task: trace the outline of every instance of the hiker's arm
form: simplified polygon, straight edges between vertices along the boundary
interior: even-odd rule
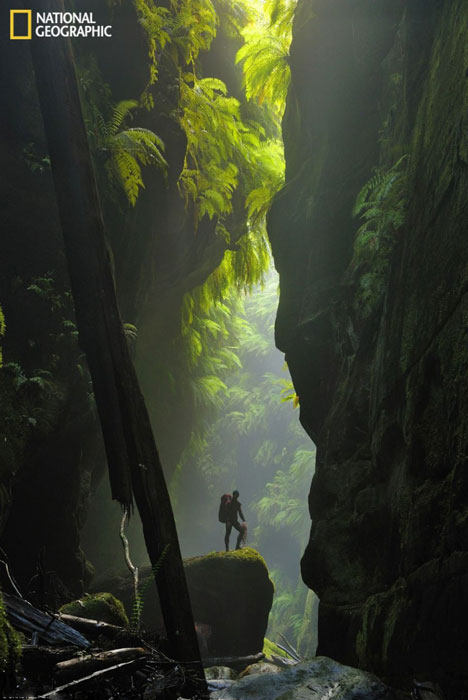
[[[239,507],[239,513],[242,521],[245,522],[245,518],[241,507]]]

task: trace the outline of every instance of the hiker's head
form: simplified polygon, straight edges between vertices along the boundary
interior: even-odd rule
[[[239,491],[235,490],[233,492],[233,499],[236,500],[238,499],[239,495]]]

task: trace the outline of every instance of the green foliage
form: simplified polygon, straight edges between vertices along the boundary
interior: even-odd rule
[[[22,348],[23,366],[16,362],[5,362],[0,368],[0,480],[5,483],[23,463],[31,442],[38,443],[56,430],[59,420],[63,430],[66,421],[76,421],[77,417],[83,418],[94,411],[92,387],[85,361],[77,342],[77,331],[74,320],[74,311],[70,292],[61,292],[51,271],[27,280],[15,279],[18,295],[27,299],[24,307],[28,314],[24,322],[28,335]],[[67,389],[73,392],[74,399],[65,415],[63,409],[67,396]]]
[[[34,429],[36,435],[46,434],[54,427],[59,404],[63,398],[63,392],[48,370],[36,370],[35,374],[28,376],[18,364],[10,362],[1,367],[2,377],[2,395],[3,403],[0,416],[5,408],[8,413],[4,416],[5,424],[8,428],[5,442],[10,442],[27,435]],[[7,410],[10,404],[14,405],[14,410]]]
[[[61,613],[73,615],[97,620],[124,627],[128,627],[128,619],[122,602],[110,593],[106,592],[98,592],[100,593],[86,594],[81,598],[66,604],[59,609]]]
[[[249,193],[246,198],[246,204],[249,221],[252,227],[262,226],[271,204],[273,198],[281,188],[284,182],[285,168],[283,146],[280,141],[272,140],[260,142],[256,151],[257,175],[258,186],[254,187]]]
[[[243,29],[254,17],[254,8],[251,0],[214,0],[214,6],[218,15],[220,28],[226,35],[237,39],[240,35]]]
[[[124,332],[128,340],[132,343],[136,342],[138,335],[138,330],[136,326],[132,324],[128,323],[123,323]]]
[[[114,106],[110,119],[106,122],[101,117],[98,121],[99,127],[96,147],[105,157],[105,167],[111,180],[122,187],[131,205],[135,205],[140,188],[144,187],[141,166],[154,165],[166,173],[167,163],[163,155],[164,145],[161,139],[150,130],[142,128],[124,128],[124,124],[131,115],[132,111],[138,107],[138,103],[132,99],[120,102]]]
[[[21,653],[21,643],[18,635],[8,622],[2,596],[0,591],[0,679],[2,674],[13,673],[19,661]]]
[[[39,153],[37,145],[30,141],[23,149],[22,156],[30,170],[34,173],[43,174],[45,171],[50,170],[50,157],[45,154]]]
[[[270,637],[277,638],[282,634],[296,643],[302,627],[307,590],[300,580],[296,584],[279,569],[275,569],[269,573],[274,582],[277,593],[274,598],[269,620],[268,633]]]
[[[175,65],[182,66],[193,64],[200,52],[208,49],[215,35],[218,22],[218,17],[213,4],[210,0],[171,0],[169,8],[159,7],[151,0],[133,0],[141,24],[145,31],[148,43],[149,71],[149,79],[147,87],[142,96],[143,103],[149,108],[153,107],[154,103],[150,88],[158,80],[158,66],[164,51]]]
[[[112,94],[110,88],[103,80],[95,59],[92,55],[81,59],[78,74],[85,120],[91,149],[98,165],[102,167],[103,173],[98,167],[98,177],[104,173],[108,181],[100,183],[104,192],[108,189],[108,185],[124,192],[129,202],[134,206],[140,190],[144,185],[141,166],[156,166],[166,175],[167,164],[163,154],[164,145],[161,139],[151,130],[140,127],[129,127],[127,123],[133,119],[135,110],[141,105],[135,100],[124,100],[112,105]],[[159,16],[161,8],[155,14]]]
[[[249,2],[235,3],[230,0],[219,0],[214,4],[209,0],[172,0],[169,9],[156,8],[151,0],[136,0],[135,7],[150,39],[150,52],[153,61],[161,61],[163,53],[168,56],[179,72],[180,108],[180,123],[187,137],[187,147],[184,167],[179,180],[179,187],[192,214],[195,231],[204,217],[217,220],[217,233],[231,248],[219,268],[208,283],[204,295],[215,286],[212,301],[222,298],[234,280],[237,288],[250,288],[258,282],[269,265],[269,252],[265,229],[265,216],[273,197],[282,185],[284,178],[284,161],[280,142],[267,139],[262,124],[244,121],[241,102],[229,95],[225,84],[219,79],[198,75],[197,59],[201,51],[207,50],[216,34],[219,16],[232,34],[240,37],[240,30],[255,17]],[[278,19],[284,12],[271,9],[275,27],[285,27]],[[235,192],[236,206],[242,214],[238,201],[244,202],[245,214],[233,216]],[[151,81],[157,80],[156,68]]]
[[[170,11],[166,8],[156,6],[153,0],[134,0],[134,5],[141,25],[145,31],[147,38],[148,46],[149,74],[148,87],[152,85],[156,82],[158,75],[158,56],[164,49],[170,38],[169,32],[171,16]],[[154,106],[151,95],[146,88],[143,99],[148,108]]]
[[[222,81],[212,78],[197,80],[190,74],[186,74],[186,79],[181,85],[181,106],[183,111],[181,122],[187,137],[186,161],[180,180],[180,185],[187,201],[192,200],[195,206],[195,226],[206,214],[211,218],[216,215],[220,217],[232,211],[231,201],[233,192],[237,186],[239,168],[235,162],[244,145],[244,138],[252,136],[240,119],[239,103],[236,99],[226,96],[226,87]]]
[[[291,42],[292,24],[297,0],[266,0],[263,10],[266,20],[250,24],[242,31],[245,42],[237,54],[237,62],[242,62],[244,74],[245,89],[247,98],[256,100],[260,105],[266,100],[275,110],[278,116],[282,116],[290,81],[289,48]]]
[[[265,655],[267,661],[272,660],[272,655],[280,657],[288,657],[288,655],[279,647],[273,642],[266,638],[264,640],[263,652]]]
[[[308,491],[315,461],[315,450],[300,448],[294,452],[293,460],[288,469],[281,469],[277,471],[272,482],[266,484],[266,494],[254,506],[261,525],[280,530],[284,528],[290,529],[299,540],[305,541],[309,528],[307,516],[307,506],[303,495]]]
[[[360,272],[360,287],[357,302],[363,316],[367,318],[381,301],[391,254],[398,234],[405,224],[407,204],[407,174],[408,157],[404,154],[390,169],[378,168],[373,176],[364,186],[358,195],[353,211],[354,216],[359,216],[363,222],[356,233],[352,265]]]
[[[218,16],[211,0],[171,0],[171,7],[173,15],[174,30],[172,39],[179,52],[179,63],[192,64],[197,59],[200,52],[208,50],[215,35],[218,22]]]
[[[135,630],[139,630],[142,615],[144,607],[144,596],[159,573],[169,550],[171,544],[166,544],[155,565],[151,569],[151,573],[139,588],[138,592],[133,602],[130,624],[131,629]]]

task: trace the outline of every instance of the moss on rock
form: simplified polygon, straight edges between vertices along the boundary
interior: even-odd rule
[[[104,592],[87,594],[81,598],[66,604],[60,608],[60,612],[85,618],[94,619],[116,625],[123,626],[128,626],[129,621],[122,602],[110,593]]]
[[[272,655],[283,657],[288,657],[288,655],[276,644],[270,640],[266,638],[264,638],[263,652],[267,660],[270,661],[272,660]]]
[[[3,674],[13,671],[17,664],[21,653],[21,646],[19,636],[11,626],[7,619],[2,597],[0,592],[0,679]]]
[[[185,568],[192,605],[197,622],[207,624],[212,632],[208,642],[208,650],[210,654],[222,656],[255,654],[262,651],[274,590],[265,561],[257,551],[251,548],[246,548],[230,552],[214,552],[206,556],[196,557],[185,561]]]

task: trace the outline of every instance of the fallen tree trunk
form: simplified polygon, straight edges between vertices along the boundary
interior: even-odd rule
[[[7,616],[13,627],[23,632],[26,632],[32,635],[36,633],[38,638],[50,644],[71,644],[85,649],[91,645],[88,641],[82,634],[50,614],[42,612],[23,599],[4,593],[2,594]]]
[[[166,630],[171,647],[171,655],[180,662],[196,661],[200,683],[197,690],[207,693],[172,508],[147,411],[132,362],[117,303],[110,254],[106,244],[105,232],[92,162],[82,112],[70,40],[58,37],[51,41],[34,37],[31,43],[36,82],[48,146],[71,283],[80,342],[85,352],[91,376],[105,444],[113,496],[126,508],[131,508],[133,493],[143,525],[145,540],[151,564],[157,573],[156,580]],[[64,12],[63,0],[32,0],[33,10],[44,12]],[[166,555],[161,564],[163,551]]]
[[[59,682],[64,682],[73,680],[87,676],[97,671],[123,663],[148,656],[144,648],[125,648],[102,652],[95,654],[69,659],[56,664],[54,670],[56,677]]]
[[[55,688],[51,691],[37,697],[38,699],[55,698],[58,694],[63,693],[71,694],[75,692],[84,690],[89,687],[111,678],[121,675],[129,676],[132,672],[138,670],[144,659],[139,658],[134,660],[129,661],[95,672],[88,676],[72,681],[71,682]]]

